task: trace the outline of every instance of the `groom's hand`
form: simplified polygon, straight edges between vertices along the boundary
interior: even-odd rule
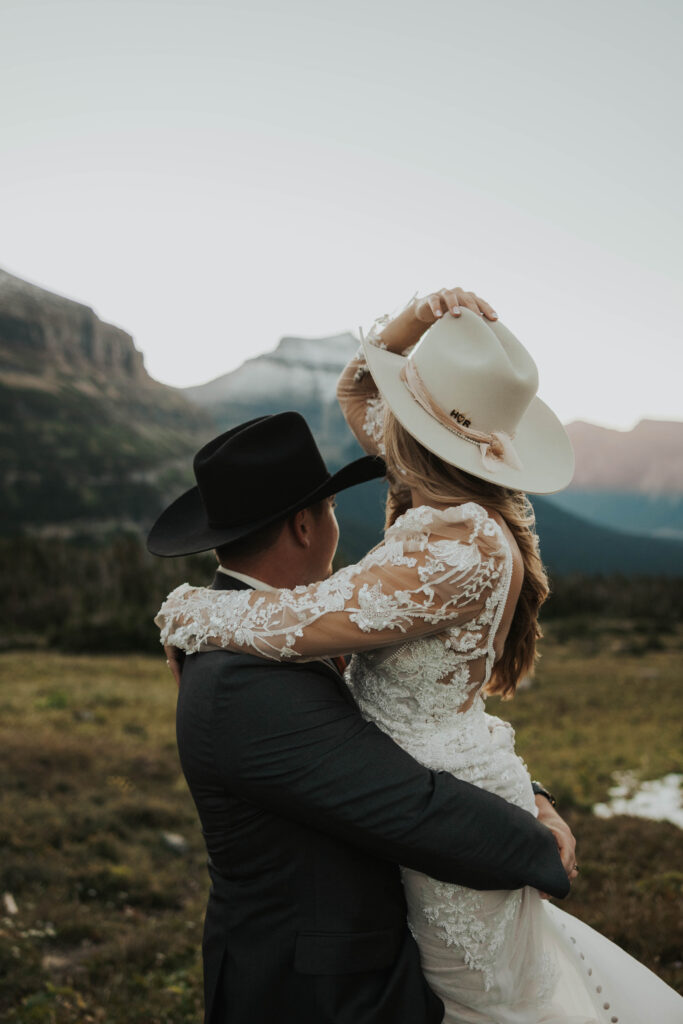
[[[563,865],[571,882],[578,876],[578,868],[576,862],[576,840],[568,825],[561,817],[547,798],[541,794],[537,794],[535,800],[538,813],[538,820],[552,832],[556,841]]]

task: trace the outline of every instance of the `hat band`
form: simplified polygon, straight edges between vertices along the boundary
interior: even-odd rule
[[[512,436],[502,431],[485,433],[457,423],[433,400],[412,358],[407,358],[401,371],[400,376],[414,400],[434,419],[451,432],[462,439],[478,446],[480,451],[483,465],[488,471],[497,469],[496,463],[503,463],[514,470],[522,470],[523,466],[513,444]]]

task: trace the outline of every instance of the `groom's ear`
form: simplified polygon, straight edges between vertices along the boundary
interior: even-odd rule
[[[292,537],[295,543],[299,546],[306,549],[310,547],[312,540],[312,516],[310,508],[305,508],[300,510],[290,517],[287,523],[287,527],[291,532]]]

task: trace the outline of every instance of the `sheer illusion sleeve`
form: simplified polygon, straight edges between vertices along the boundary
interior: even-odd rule
[[[341,410],[350,429],[363,449],[369,454],[385,457],[384,432],[384,421],[385,405],[367,365],[362,346],[356,355],[343,370],[337,385],[337,396]],[[403,480],[387,471],[387,480],[389,491],[387,506],[387,523],[393,522],[398,514],[411,506],[411,495]],[[366,341],[383,348],[382,331],[391,318],[387,314],[376,320],[365,336]],[[404,354],[412,350],[412,345]]]
[[[156,617],[163,643],[174,645],[190,653],[215,646],[277,660],[314,658],[373,649],[449,629],[449,645],[456,651],[472,656],[486,652],[491,624],[509,585],[510,552],[499,525],[478,505],[469,503],[442,511],[426,507],[408,510],[387,532],[385,541],[356,564],[343,569],[323,582],[292,590],[262,591],[219,591],[182,585],[170,594]]]
[[[384,456],[383,431],[384,404],[369,370],[361,347],[355,357],[347,365],[341,375],[337,385],[337,396],[341,410],[349,427],[361,446],[368,454]],[[381,331],[390,318],[386,316],[376,321],[366,336],[367,341],[381,346]]]

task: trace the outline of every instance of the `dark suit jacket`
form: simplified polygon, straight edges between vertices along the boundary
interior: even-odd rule
[[[516,888],[527,884],[561,897],[569,887],[552,835],[528,813],[449,775],[425,769],[372,724],[364,721],[335,667],[325,662],[281,664],[242,654],[211,652],[188,657],[183,668],[177,711],[177,738],[183,770],[199,813],[207,848],[212,882],[203,940],[206,1024],[438,1024],[444,1009],[422,977],[417,948],[408,930],[398,863],[437,878],[477,888]],[[214,587],[243,590],[244,584],[218,573]]]

